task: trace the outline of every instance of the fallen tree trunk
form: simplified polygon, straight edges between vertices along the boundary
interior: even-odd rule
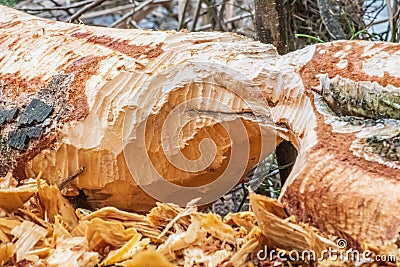
[[[0,6],[0,75],[2,100],[1,121],[1,176],[12,170],[16,178],[36,177],[40,172],[49,183],[57,184],[74,175],[84,166],[86,170],[67,186],[65,194],[75,195],[82,190],[92,208],[111,205],[128,210],[145,211],[154,205],[154,197],[181,203],[202,196],[203,204],[214,200],[231,188],[260,160],[266,156],[283,140],[290,140],[300,152],[280,199],[297,218],[326,232],[346,239],[352,247],[365,239],[377,244],[392,239],[398,232],[400,221],[398,213],[400,185],[399,180],[399,74],[395,64],[400,61],[399,45],[356,41],[343,41],[311,46],[280,57],[272,46],[262,44],[228,33],[157,32],[140,30],[117,30],[66,24],[40,19]],[[321,85],[318,76],[325,73]]]

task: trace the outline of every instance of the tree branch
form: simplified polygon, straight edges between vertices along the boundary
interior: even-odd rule
[[[346,35],[343,30],[339,21],[331,12],[331,7],[329,1],[330,0],[317,0],[317,2],[321,18],[325,26],[331,37],[335,40],[342,39],[346,39]]]

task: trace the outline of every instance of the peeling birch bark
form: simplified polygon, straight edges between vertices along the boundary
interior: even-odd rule
[[[56,185],[85,166],[85,171],[69,185],[66,194],[73,195],[82,189],[92,207],[113,206],[127,210],[146,211],[154,205],[154,199],[145,193],[135,182],[125,160],[123,138],[124,130],[148,129],[143,137],[148,158],[135,163],[143,167],[136,170],[150,184],[156,180],[144,171],[150,162],[167,181],[183,186],[199,186],[218,180],[233,158],[231,138],[237,143],[249,142],[245,165],[232,171],[232,179],[238,181],[260,160],[275,147],[260,147],[263,132],[276,146],[283,140],[290,140],[300,152],[285,186],[280,200],[297,219],[316,227],[321,231],[346,239],[350,246],[357,246],[364,240],[379,244],[391,239],[398,233],[400,218],[398,211],[400,197],[398,137],[399,133],[398,109],[400,45],[376,42],[344,41],[314,45],[283,56],[278,55],[274,47],[256,42],[228,33],[155,32],[142,30],[116,30],[67,24],[35,18],[0,6],[0,66],[1,96],[4,119],[1,128],[1,175],[11,170],[17,178],[35,177],[42,171],[42,178]],[[173,118],[170,125],[180,125],[180,119],[189,119],[177,135],[170,134],[165,147],[161,146],[163,126],[169,114],[183,103],[198,97],[208,101],[196,101],[182,111],[182,117]],[[34,100],[42,109],[32,122],[19,121]],[[180,153],[195,164],[186,163],[194,172],[175,166],[169,160]],[[262,114],[249,111],[249,105],[263,109],[254,84],[271,107]],[[215,145],[202,150],[203,138],[212,138]],[[209,87],[209,80],[216,78],[218,87]],[[199,82],[187,78],[190,73],[201,78]],[[226,75],[225,67],[241,75]],[[323,74],[327,74],[321,88],[319,77]],[[365,92],[375,92],[370,102]],[[338,101],[344,105],[345,111],[337,109]],[[365,103],[371,107],[373,117],[365,108]],[[239,134],[238,122],[245,130]],[[389,106],[382,112],[382,102]],[[11,116],[15,107],[19,115]],[[199,62],[210,68],[199,68]],[[205,155],[205,160],[195,161]],[[245,86],[249,80],[253,85]]]

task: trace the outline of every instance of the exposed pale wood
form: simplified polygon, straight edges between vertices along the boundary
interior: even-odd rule
[[[68,187],[72,193],[80,189],[87,194],[89,203],[94,207],[109,205],[131,210],[148,210],[155,202],[135,184],[127,167],[123,152],[122,135],[124,114],[132,107],[137,111],[128,121],[132,129],[140,129],[146,125],[153,132],[144,136],[149,142],[146,147],[150,160],[155,162],[160,173],[169,181],[188,186],[206,184],[218,178],[228,164],[231,147],[229,137],[221,128],[221,123],[229,123],[237,134],[232,114],[213,109],[212,102],[198,103],[194,111],[212,116],[213,120],[194,121],[183,130],[176,148],[191,160],[201,156],[198,149],[202,138],[212,137],[217,147],[215,158],[210,167],[200,171],[186,172],[171,165],[160,147],[161,122],[166,118],[166,114],[181,103],[202,94],[225,102],[246,126],[246,134],[238,136],[241,141],[249,140],[250,153],[243,174],[269,153],[268,149],[260,151],[260,129],[267,132],[273,125],[261,122],[246,113],[246,104],[232,92],[247,92],[248,102],[259,104],[260,100],[251,94],[255,88],[240,86],[240,78],[226,75],[223,66],[236,70],[259,87],[270,104],[270,116],[276,125],[286,124],[287,129],[278,128],[272,137],[277,145],[284,139],[292,142],[300,152],[285,186],[280,200],[297,219],[317,227],[320,231],[345,238],[352,247],[364,240],[379,244],[392,239],[398,232],[400,217],[398,210],[400,197],[398,150],[388,159],[384,144],[389,143],[396,149],[399,121],[394,119],[379,120],[341,117],[329,109],[324,99],[315,92],[322,92],[317,75],[326,74],[333,85],[337,76],[350,80],[345,88],[350,88],[357,81],[377,82],[378,89],[398,96],[400,52],[398,44],[343,41],[316,45],[282,56],[272,47],[228,33],[216,33],[156,32],[140,30],[118,30],[59,23],[35,18],[0,6],[0,73],[2,100],[20,106],[26,104],[37,94],[43,93],[55,108],[50,118],[55,122],[46,126],[46,131],[41,138],[32,139],[26,152],[13,150],[5,146],[2,161],[9,160],[5,166],[19,178],[34,177],[42,170],[45,180],[55,184],[74,174],[83,166],[87,169]],[[206,83],[176,82],[195,65],[193,62],[207,62],[212,66],[192,73],[209,77],[218,72],[222,85],[213,90],[207,89]],[[353,110],[363,109],[362,103],[347,95]],[[356,93],[356,99],[365,99],[361,90],[349,90]],[[153,118],[147,121],[141,114],[151,111]],[[153,177],[147,177],[139,168],[138,172],[151,184]],[[4,137],[11,128],[3,127],[0,132]],[[149,159],[138,159],[141,166],[145,166]],[[389,105],[398,110],[398,103],[394,100]]]

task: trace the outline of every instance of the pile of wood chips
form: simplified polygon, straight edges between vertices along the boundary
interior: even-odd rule
[[[62,195],[58,187],[49,185],[39,178],[29,180],[18,186],[10,174],[0,180],[0,217],[0,266],[155,266],[159,267],[182,266],[282,266],[286,263],[275,259],[257,259],[257,252],[266,245],[270,248],[278,248],[284,251],[295,250],[299,251],[312,249],[317,251],[338,246],[331,239],[327,239],[310,226],[295,223],[294,218],[287,216],[282,206],[274,200],[253,193],[250,198],[253,211],[230,214],[223,219],[218,215],[210,213],[206,214],[198,212],[196,206],[189,204],[185,209],[172,204],[159,203],[147,216],[122,211],[112,207],[106,207],[93,212],[81,209],[75,210]],[[333,265],[331,261],[325,260],[318,265]],[[345,264],[336,261],[335,265]],[[303,266],[311,263],[302,262]]]

